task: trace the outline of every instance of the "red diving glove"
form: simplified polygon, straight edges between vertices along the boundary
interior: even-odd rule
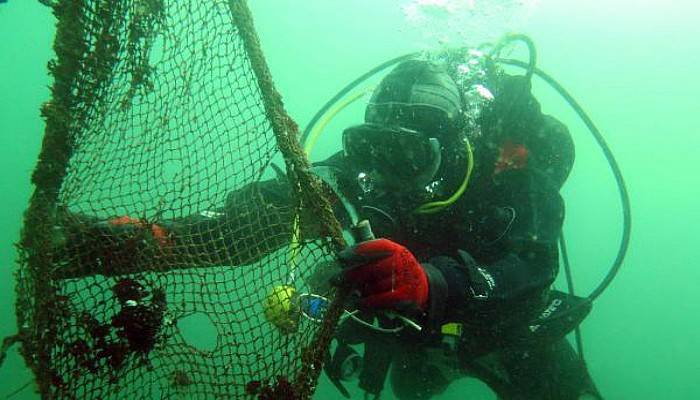
[[[427,303],[429,288],[426,272],[410,251],[406,248],[388,239],[377,239],[359,243],[340,252],[339,257],[347,268],[343,274],[344,281],[359,291],[361,296],[360,307],[368,309],[388,309],[400,311],[414,309],[424,310]]]

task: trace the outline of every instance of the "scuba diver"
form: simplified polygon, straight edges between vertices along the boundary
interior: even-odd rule
[[[355,376],[364,392],[379,397],[388,378],[395,397],[402,400],[428,399],[444,391],[456,379],[467,375],[482,380],[503,400],[533,399],[550,400],[602,399],[582,359],[565,338],[590,312],[590,301],[551,288],[559,270],[559,241],[564,218],[564,202],[559,192],[573,167],[575,147],[565,124],[542,112],[531,90],[531,76],[508,75],[490,57],[473,53],[471,57],[460,51],[440,59],[411,58],[401,61],[380,81],[365,109],[364,123],[343,130],[341,151],[312,167],[334,195],[334,206],[343,226],[352,227],[360,220],[369,220],[374,234],[339,252],[342,268],[330,283],[350,287],[354,293],[355,317],[343,319],[337,329],[334,348],[323,369],[345,398],[350,396],[342,381]],[[230,193],[223,208],[212,212],[151,224],[125,215],[100,225],[100,229],[149,228],[157,244],[172,251],[192,245],[214,265],[250,263],[267,255],[259,252],[287,246],[293,218],[293,195],[286,177],[251,183]],[[302,211],[300,227],[303,238],[311,240],[322,236],[316,220]],[[267,223],[281,232],[257,238],[236,227]],[[330,284],[326,276],[312,285],[321,294]],[[265,241],[260,246],[232,245],[250,240]],[[104,275],[116,274],[107,263],[102,263]],[[236,248],[252,249],[241,254],[230,251]]]
[[[375,330],[347,318],[338,329],[336,352],[325,368],[333,382],[347,395],[340,381],[347,372],[349,360],[358,356],[352,345],[365,344],[364,366],[359,375],[360,386],[369,393],[378,394],[388,373],[395,396],[400,399],[427,399],[445,389],[452,380],[467,374],[487,383],[502,399],[558,399],[601,398],[584,365],[564,337],[580,323],[588,310],[543,326],[531,323],[541,315],[553,313],[577,300],[550,289],[559,269],[558,241],[564,217],[564,204],[559,192],[574,162],[574,146],[566,127],[554,118],[543,114],[526,77],[507,75],[488,66],[477,88],[484,100],[475,122],[462,88],[448,64],[410,59],[399,64],[381,81],[366,107],[364,123],[343,131],[343,152],[317,165],[330,167],[344,195],[369,220],[378,239],[361,242],[339,253],[346,267],[341,282],[357,290],[361,312],[391,311],[410,316],[421,323],[423,330],[402,329],[394,333]]]

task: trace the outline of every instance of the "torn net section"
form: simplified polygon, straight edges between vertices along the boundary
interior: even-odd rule
[[[295,313],[294,296],[308,290],[306,282],[315,268],[331,258],[331,241],[301,238],[299,250],[289,251],[295,217],[304,206],[321,219],[328,235],[342,241],[317,183],[308,174],[306,162],[296,142],[296,127],[286,114],[270,80],[244,1],[106,0],[62,0],[53,8],[57,18],[56,59],[48,65],[55,79],[51,100],[41,109],[47,124],[42,152],[32,179],[37,187],[27,212],[20,247],[17,312],[25,359],[35,372],[41,393],[45,398],[242,398],[301,398],[310,395],[320,366],[318,348],[328,342],[333,323],[322,326]],[[288,175],[275,178],[289,189],[288,202],[274,202],[253,183],[274,177],[270,164],[275,161],[286,163]],[[280,318],[278,301],[294,312]]]

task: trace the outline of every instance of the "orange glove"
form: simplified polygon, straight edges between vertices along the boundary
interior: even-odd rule
[[[139,228],[149,228],[152,236],[161,248],[172,246],[172,239],[166,229],[157,224],[151,224],[149,225],[140,219],[127,216],[122,216],[109,220],[108,223],[112,226],[128,226],[130,225]]]

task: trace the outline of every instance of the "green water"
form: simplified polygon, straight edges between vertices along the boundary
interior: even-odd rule
[[[450,9],[430,9],[428,24],[406,20],[405,7],[413,1],[253,0],[250,4],[266,57],[289,112],[302,126],[325,101],[350,80],[384,60],[433,44],[440,38],[456,45],[463,40],[481,40],[514,28],[530,35],[539,47],[539,66],[553,75],[583,104],[606,136],[625,175],[632,200],[634,220],[631,247],[620,276],[595,305],[592,313],[582,326],[588,362],[592,375],[606,399],[700,399],[700,306],[697,292],[700,270],[696,266],[699,216],[694,197],[700,195],[697,156],[700,146],[700,111],[698,66],[700,62],[700,5],[691,0],[659,1],[570,1],[544,0],[527,11],[515,1],[446,1],[481,11],[468,18],[448,14]],[[34,0],[11,0],[0,6],[0,146],[4,154],[0,159],[2,203],[0,221],[4,226],[0,238],[0,337],[16,332],[13,311],[14,242],[18,239],[21,217],[31,192],[29,179],[40,145],[44,125],[37,110],[48,97],[46,63],[52,57],[53,19],[48,9]],[[576,141],[577,157],[575,168],[563,191],[567,204],[566,232],[578,291],[584,294],[595,287],[614,258],[620,235],[620,206],[610,172],[589,134],[562,101],[541,83],[534,87],[545,111],[567,123]],[[14,349],[0,371],[0,399],[32,378]],[[493,395],[478,382],[464,378],[454,383],[439,399],[494,399]],[[358,119],[358,110],[350,110],[330,126],[331,130]],[[339,397],[325,379],[315,396],[320,399]],[[318,150],[318,158],[329,153],[337,143],[327,137]],[[13,398],[36,399],[31,387]]]

